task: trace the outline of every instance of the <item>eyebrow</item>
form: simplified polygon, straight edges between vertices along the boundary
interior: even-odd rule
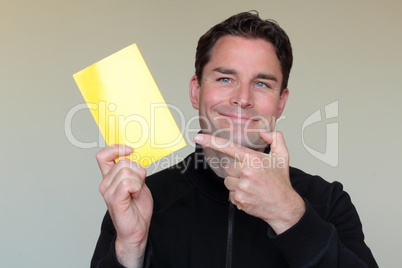
[[[276,77],[277,76],[275,76],[271,74],[259,73],[254,77],[257,78],[269,80],[275,81],[276,82],[278,81]]]
[[[212,70],[223,74],[229,74],[236,75],[238,74],[237,71],[236,71],[232,69],[227,69],[222,67],[218,67]]]
[[[238,72],[236,70],[224,68],[222,67],[218,67],[212,70],[223,74],[239,75],[238,74]],[[276,82],[279,80],[273,74],[259,73],[253,78],[258,78],[262,79],[271,80]]]

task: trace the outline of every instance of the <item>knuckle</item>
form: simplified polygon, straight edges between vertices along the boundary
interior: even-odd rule
[[[103,180],[99,185],[98,190],[99,188],[99,192],[103,195],[104,194],[106,190],[106,186]]]
[[[134,171],[130,168],[126,166],[125,166],[121,168],[119,172],[121,176],[125,177],[123,178],[132,177],[134,175]]]
[[[142,180],[145,178],[146,174],[146,169],[141,166],[137,163],[128,159],[125,159],[119,166],[119,176],[134,178],[134,177],[138,177]]]
[[[277,131],[275,132],[274,141],[274,145],[277,146],[279,142],[280,142],[284,139],[283,137],[283,133],[279,131]]]
[[[249,178],[251,178],[253,175],[253,171],[251,169],[247,168],[246,168],[242,170],[242,172],[244,176],[244,177]]]
[[[103,197],[105,201],[105,203],[109,206],[111,204],[113,204],[112,193],[111,195],[110,191],[106,191],[105,193],[104,191]]]
[[[138,170],[139,174],[139,175],[141,178],[145,178],[146,176],[146,172],[147,174],[145,167],[144,169],[141,165]]]
[[[97,152],[95,156],[96,159],[98,163],[102,161],[103,161],[104,150],[106,149],[102,149],[102,150]]]
[[[243,191],[247,191],[249,188],[249,182],[245,180],[242,180],[238,185],[239,190]]]
[[[276,135],[281,138],[283,137],[283,135],[282,131],[276,131]]]
[[[124,188],[130,187],[132,184],[132,179],[124,178],[126,179],[123,179],[120,183],[120,185]]]
[[[141,180],[134,180],[133,182],[133,186],[136,191],[140,190],[141,188],[142,190],[143,184]]]
[[[146,174],[146,169],[139,164],[139,163],[128,159],[129,166],[141,179],[145,178]]]
[[[126,178],[121,181],[119,186],[123,188],[121,189],[125,189],[127,190],[131,189],[131,191],[135,191],[135,192],[139,191],[142,187],[142,183],[138,180]]]
[[[224,182],[224,184],[227,188],[230,184],[229,185],[230,178],[231,177],[226,177],[223,182]],[[231,195],[231,193],[228,194]]]
[[[235,191],[233,195],[233,198],[236,203],[238,203],[242,204],[244,199],[244,195],[241,192]]]

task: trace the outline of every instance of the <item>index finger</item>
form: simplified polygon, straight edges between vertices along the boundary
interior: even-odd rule
[[[241,162],[243,162],[249,154],[255,154],[255,151],[251,149],[242,146],[229,140],[215,136],[204,134],[197,134],[194,138],[195,142],[205,147],[210,148],[216,151],[224,154]]]
[[[115,164],[115,160],[117,157],[126,156],[132,153],[134,149],[130,147],[125,145],[111,145],[106,147],[97,153],[96,158],[101,171],[103,177],[107,174],[108,174],[110,170]]]

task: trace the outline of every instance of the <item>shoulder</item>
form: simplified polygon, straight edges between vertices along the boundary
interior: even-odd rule
[[[337,199],[341,198],[345,198],[349,199],[349,195],[344,191],[341,183],[336,181],[332,182],[329,182],[319,176],[309,174],[299,169],[290,166],[290,177],[292,185],[297,192],[303,197],[304,197],[314,206],[318,206],[327,205],[336,202]]]
[[[304,192],[320,190],[324,190],[335,187],[339,190],[343,190],[343,188],[342,184],[336,181],[332,182],[329,182],[321,177],[317,175],[312,175],[301,170],[293,167],[290,167],[289,173],[291,182],[294,188]]]

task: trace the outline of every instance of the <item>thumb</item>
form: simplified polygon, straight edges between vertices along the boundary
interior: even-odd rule
[[[282,132],[276,131],[272,132],[259,132],[260,137],[264,140],[263,141],[270,145],[271,153],[275,153],[276,155],[287,156],[287,158],[289,154],[286,145]]]

